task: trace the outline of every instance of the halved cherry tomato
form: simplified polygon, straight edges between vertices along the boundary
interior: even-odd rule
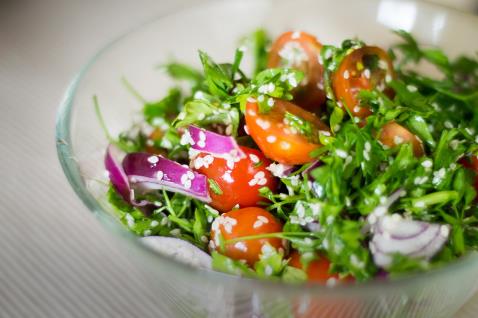
[[[160,140],[164,135],[164,131],[159,128],[157,128],[153,130],[153,131],[148,137],[145,149],[145,151],[152,154],[163,155],[163,156],[167,155],[167,152],[163,149],[154,146],[154,142]]]
[[[416,157],[424,156],[424,149],[422,141],[415,135],[409,131],[409,130],[393,121],[384,125],[381,129],[379,139],[381,143],[391,148],[395,147],[403,143],[409,143],[413,146],[413,151]]]
[[[218,189],[210,186],[209,192],[212,199],[211,206],[222,212],[227,212],[237,205],[241,208],[256,206],[261,202],[265,202],[265,200],[259,193],[259,189],[263,187],[267,187],[275,192],[278,184],[277,180],[267,168],[272,163],[260,151],[250,148],[241,146],[241,150],[245,153],[246,157],[237,162],[216,157],[203,153],[196,156],[191,162],[192,167],[199,172],[205,175],[217,184]]]
[[[306,163],[315,160],[309,154],[322,145],[308,141],[308,136],[303,135],[284,121],[286,112],[290,113],[298,117],[311,124],[314,130],[322,130],[329,131],[328,127],[323,123],[313,114],[289,102],[282,100],[275,100],[274,106],[268,113],[259,114],[258,104],[255,102],[248,102],[246,106],[245,118],[248,131],[251,136],[262,151],[267,157],[280,163],[293,165]]]
[[[219,233],[224,241],[248,236],[265,234],[270,233],[277,233],[282,231],[282,225],[272,214],[265,210],[260,208],[251,207],[227,212],[216,218],[211,227],[211,235],[210,248],[213,250],[220,250],[220,240]],[[261,254],[266,251],[268,245],[276,249],[285,248],[282,239],[276,238],[262,238],[258,239],[243,240],[233,243],[229,243],[225,244],[225,248],[224,255],[236,260],[245,260],[251,266],[258,261]]]
[[[347,55],[343,60],[333,76],[332,83],[335,96],[340,101],[347,107],[354,116],[361,118],[365,118],[371,114],[371,110],[366,107],[360,107],[358,97],[358,93],[362,90],[369,90],[377,88],[383,91],[388,95],[392,95],[394,92],[385,87],[386,81],[393,79],[395,75],[392,62],[387,53],[379,47],[371,46],[364,46],[364,47],[356,49]]]
[[[329,273],[331,263],[328,259],[323,256],[319,256],[319,258],[314,260],[309,263],[305,271],[308,277],[308,281],[323,284],[325,285],[330,278],[340,281],[339,275],[334,273]],[[303,266],[300,260],[300,255],[297,251],[293,251],[290,256],[289,265],[303,270]],[[355,280],[351,277],[343,278],[343,281],[351,282]]]
[[[323,83],[323,68],[319,61],[320,52],[322,45],[314,36],[304,32],[287,32],[278,37],[272,45],[268,58],[268,68],[287,67],[302,71],[305,75],[304,79],[297,89],[293,91],[294,99],[294,103],[312,112],[318,112],[321,106],[326,100]]]

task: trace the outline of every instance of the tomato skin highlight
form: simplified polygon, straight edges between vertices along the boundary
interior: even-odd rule
[[[250,135],[264,154],[269,158],[280,163],[291,165],[303,164],[316,160],[309,154],[314,150],[322,146],[311,142],[306,137],[294,131],[284,121],[285,112],[288,112],[310,123],[315,130],[320,130],[329,131],[328,127],[324,124],[313,114],[287,101],[281,100],[275,100],[274,105],[268,113],[260,114],[258,104],[255,102],[248,101],[246,106],[245,117],[247,127]]]
[[[201,153],[191,161],[192,167],[197,171],[205,175],[216,182],[222,193],[217,193],[209,186],[209,191],[212,201],[211,206],[221,212],[227,212],[237,205],[241,208],[256,206],[261,202],[268,202],[259,193],[260,188],[267,187],[275,193],[278,185],[278,181],[267,168],[272,162],[263,155],[260,151],[247,147],[241,146],[241,150],[245,153],[246,157],[235,163],[231,166],[226,159],[214,157],[205,153]],[[196,169],[195,165],[198,159],[203,161],[208,159],[213,161],[207,165],[203,165]],[[258,173],[260,178],[255,178]]]
[[[278,37],[272,45],[270,51],[268,58],[268,68],[289,67],[304,72],[305,77],[303,82],[293,91],[294,99],[294,103],[314,113],[318,113],[326,99],[323,83],[323,67],[319,62],[320,51],[323,45],[314,36],[305,32],[294,32],[290,31],[284,33]]]
[[[342,102],[355,117],[365,118],[372,114],[371,110],[367,107],[360,107],[358,97],[359,90],[369,90],[383,86],[384,93],[390,96],[393,95],[393,91],[385,87],[386,80],[395,78],[395,74],[392,62],[387,53],[379,47],[371,46],[366,46],[356,49],[350,53],[343,59],[338,68],[334,73],[332,77],[332,84],[335,96],[338,101]],[[368,56],[377,56],[380,64],[386,65],[386,69],[381,68],[372,71],[364,66],[364,58]]]
[[[282,224],[270,213],[264,209],[253,207],[230,211],[221,215],[213,222],[211,229],[211,235],[210,248],[221,252],[218,235],[219,233],[225,241],[253,235],[282,232]],[[223,254],[235,260],[245,260],[248,265],[252,266],[258,261],[263,249],[266,244],[276,249],[285,248],[282,238],[262,238],[260,239],[254,239],[246,240],[225,244],[225,250]]]
[[[412,145],[414,154],[416,157],[420,157],[424,155],[424,149],[422,141],[415,135],[409,131],[409,130],[393,121],[384,125],[381,129],[379,139],[382,144],[391,148],[395,147],[402,143],[409,143]]]

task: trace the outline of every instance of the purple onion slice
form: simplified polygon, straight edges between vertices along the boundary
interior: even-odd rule
[[[194,150],[201,152],[210,154],[216,157],[221,157],[226,158],[230,157],[238,159],[246,158],[244,152],[242,151],[234,138],[230,136],[221,135],[192,125],[190,125],[183,135],[183,143],[189,143]]]
[[[169,191],[181,193],[205,202],[210,202],[210,197],[208,192],[207,177],[192,170],[187,167],[158,155],[152,155],[148,153],[131,153],[126,155],[123,161],[123,168],[131,187],[139,191],[146,192],[156,189],[164,189]]]

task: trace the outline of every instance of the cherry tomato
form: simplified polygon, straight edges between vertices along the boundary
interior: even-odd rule
[[[294,307],[294,317],[298,318],[315,317],[345,317],[354,317],[359,316],[357,313],[360,308],[356,303],[346,299],[340,299],[329,297],[319,296],[321,297],[315,297],[305,302],[303,301],[297,301]],[[352,276],[340,279],[338,274],[329,273],[330,265],[330,261],[322,255],[319,258],[310,262],[305,271],[308,277],[308,281],[317,283],[325,286],[330,278],[342,282],[354,282]],[[303,270],[303,266],[300,260],[300,255],[297,251],[293,251],[290,256],[289,265]]]
[[[146,152],[153,154],[161,155],[166,156],[167,152],[163,149],[154,146],[154,142],[159,141],[164,135],[164,131],[158,128],[157,128],[153,130],[153,132],[148,136],[147,143],[145,149]]]
[[[366,107],[360,107],[358,97],[358,93],[362,90],[370,90],[376,88],[383,91],[388,95],[393,95],[392,91],[385,86],[386,81],[393,79],[395,75],[392,62],[387,53],[379,47],[369,46],[364,46],[353,51],[344,58],[332,78],[332,84],[335,96],[340,101],[347,107],[354,116],[361,118],[365,118],[371,114],[371,110]]]
[[[270,213],[264,209],[253,207],[230,211],[223,214],[216,218],[211,227],[211,235],[210,248],[213,250],[220,250],[220,234],[224,241],[248,236],[282,232],[282,224]],[[282,239],[276,238],[262,238],[245,240],[232,243],[225,244],[225,248],[224,255],[236,260],[245,260],[251,266],[259,260],[259,256],[268,249],[267,244],[276,249],[285,248]]]
[[[416,157],[424,156],[424,149],[422,141],[419,138],[404,127],[392,121],[384,125],[381,130],[379,138],[380,142],[388,147],[392,148],[403,143],[409,143],[413,146],[413,151]]]
[[[268,68],[287,67],[302,71],[306,76],[298,88],[294,90],[293,94],[295,103],[312,112],[318,112],[321,106],[326,100],[323,83],[323,68],[319,61],[320,50],[322,46],[313,35],[303,32],[287,32],[280,35],[272,45],[268,58]]]
[[[204,174],[210,179],[217,184],[218,188],[216,188],[210,184],[209,191],[212,201],[211,206],[222,212],[227,212],[237,205],[242,208],[256,206],[261,202],[265,202],[265,200],[259,193],[259,189],[263,187],[267,187],[274,192],[278,185],[277,180],[267,168],[271,163],[260,151],[250,148],[241,146],[241,150],[245,153],[246,157],[237,162],[216,157],[203,153],[196,156],[191,162],[192,167],[200,173]]]
[[[329,131],[328,127],[324,124],[313,114],[289,102],[281,100],[275,100],[274,106],[269,112],[262,114],[259,113],[258,104],[255,102],[248,102],[246,106],[245,118],[248,131],[251,136],[262,151],[267,157],[280,163],[293,165],[306,163],[315,160],[309,154],[322,145],[308,141],[308,136],[305,136],[292,127],[284,121],[286,112],[292,114],[310,124],[314,131],[321,130]]]
[[[319,256],[319,258],[314,260],[309,263],[305,271],[308,277],[308,281],[323,284],[325,285],[330,278],[340,281],[339,275],[334,273],[329,272],[331,264],[329,260],[323,256]],[[300,255],[297,251],[293,251],[290,256],[289,265],[303,270],[303,266],[300,260]],[[354,278],[348,277],[343,279],[346,281],[353,281]]]

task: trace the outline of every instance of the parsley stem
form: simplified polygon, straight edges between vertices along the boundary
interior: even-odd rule
[[[130,93],[141,102],[144,104],[147,104],[148,102],[144,97],[139,94],[139,93],[125,77],[122,77],[121,80],[123,84]]]
[[[276,232],[274,233],[269,233],[254,235],[246,236],[230,239],[225,241],[225,244],[232,244],[240,241],[249,240],[268,238],[279,238],[289,240],[289,238],[294,236],[301,237],[316,237],[313,233],[303,232]]]
[[[419,208],[425,207],[437,204],[443,204],[448,202],[454,200],[458,199],[459,195],[457,191],[438,191],[440,192],[436,192],[429,194],[425,195],[421,197],[417,198],[411,200],[413,206]]]
[[[93,101],[96,115],[100,124],[101,127],[104,132],[105,135],[109,142],[113,144],[116,144],[116,142],[112,136],[110,134],[107,128],[103,117],[101,113],[99,104],[98,99],[96,95],[93,96]]]
[[[171,202],[167,193],[164,189],[163,192],[162,190],[163,194],[166,204],[167,208],[171,215],[176,216],[176,214],[172,206]]]

